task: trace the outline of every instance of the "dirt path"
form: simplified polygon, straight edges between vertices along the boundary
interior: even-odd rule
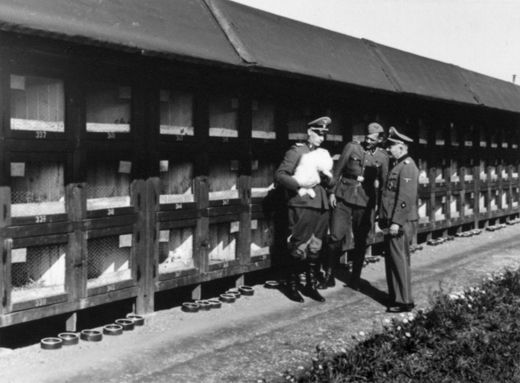
[[[383,261],[368,266],[364,271],[365,284],[361,292],[354,292],[341,282],[334,288],[325,291],[327,302],[322,304],[308,300],[303,304],[290,302],[280,292],[255,286],[255,296],[242,298],[232,305],[226,305],[220,310],[190,314],[183,313],[179,308],[157,312],[147,317],[145,326],[118,337],[106,338],[100,343],[86,343],[54,351],[43,351],[36,345],[15,350],[0,350],[0,382],[9,382],[204,382],[256,382],[260,379],[276,380],[285,369],[296,369],[310,361],[317,344],[323,341],[337,345],[352,344],[352,335],[379,327],[383,319],[391,317],[380,302],[386,290]],[[426,246],[424,250],[415,254],[412,259],[414,296],[418,307],[426,307],[432,290],[438,290],[440,282],[444,290],[458,290],[476,283],[488,273],[502,270],[506,267],[520,267],[520,224],[494,232],[484,232],[479,236],[459,239],[434,247]]]

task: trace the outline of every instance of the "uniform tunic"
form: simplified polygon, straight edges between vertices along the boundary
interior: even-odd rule
[[[388,228],[392,224],[398,224],[400,228],[398,236],[387,236],[387,252],[385,260],[385,267],[390,298],[397,304],[406,304],[413,303],[411,291],[410,258],[409,245],[413,231],[413,223],[418,220],[417,199],[418,178],[419,172],[415,162],[409,156],[405,156],[396,161],[389,173],[387,182],[382,194],[381,203],[381,227]]]
[[[359,280],[366,250],[367,241],[374,224],[374,210],[379,198],[379,191],[384,183],[388,169],[388,155],[385,150],[378,148],[367,150],[364,145],[356,141],[352,141],[346,145],[335,167],[333,181],[335,185],[333,190],[337,200],[337,204],[332,213],[329,248],[329,257],[328,262],[330,267],[341,251],[341,242],[345,240],[347,247],[355,247],[352,256],[353,264],[351,284],[356,285]]]
[[[349,204],[364,207],[374,207],[377,202],[377,196],[378,186],[381,188],[385,180],[388,169],[388,164],[389,160],[386,151],[380,148],[376,148],[372,151],[368,150],[360,143],[356,141],[352,141],[346,145],[340,157],[334,170],[334,175],[333,179],[336,185],[334,189],[336,197]],[[364,177],[361,182],[359,177]]]
[[[275,181],[286,190],[286,194],[287,204],[289,208],[289,226],[290,236],[288,242],[290,252],[293,257],[297,259],[305,259],[314,260],[318,258],[318,254],[321,249],[323,238],[328,230],[328,213],[329,205],[327,192],[321,184],[316,185],[313,189],[316,195],[312,199],[308,194],[301,196],[297,193],[299,186],[293,177],[296,168],[302,155],[309,152],[314,149],[307,144],[299,143],[294,145],[286,152],[283,160],[275,173]],[[331,181],[327,180],[321,183],[327,184]]]

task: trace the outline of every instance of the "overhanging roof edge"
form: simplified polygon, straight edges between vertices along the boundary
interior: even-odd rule
[[[256,60],[243,43],[240,38],[240,37],[233,27],[232,22],[229,21],[219,7],[217,1],[211,0],[202,0],[209,10],[215,19],[225,35],[231,45],[238,55],[245,63],[250,64],[256,64]]]

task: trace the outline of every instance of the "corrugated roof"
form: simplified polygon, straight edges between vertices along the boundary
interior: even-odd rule
[[[470,104],[479,104],[467,87],[464,79],[456,66],[448,64],[389,47],[365,40],[370,47],[378,54],[401,88],[402,92],[417,95]]]
[[[157,53],[172,54],[236,65],[242,63],[212,14],[203,1],[199,0],[35,0],[1,0],[0,5],[0,30],[9,31],[18,31],[48,35],[74,41],[114,45]]]
[[[248,52],[250,61],[254,61],[256,66],[276,70],[342,82],[365,87],[394,91],[395,88],[381,69],[381,65],[360,39],[355,38],[285,18],[236,3],[223,0],[209,0],[212,4],[220,10],[222,14],[228,21],[235,35]]]
[[[520,112],[520,86],[501,80],[461,68],[459,70],[464,78],[465,78],[470,90],[475,94],[479,101],[479,102],[488,107],[515,112]]]
[[[520,112],[520,87],[454,66],[365,40],[361,40],[225,0],[0,0],[0,31],[11,31],[52,37],[69,41],[114,47],[146,53],[188,58],[244,67],[248,66],[330,80],[368,88],[389,91],[506,110]]]

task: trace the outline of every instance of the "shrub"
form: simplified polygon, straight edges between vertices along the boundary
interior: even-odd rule
[[[520,269],[515,271],[510,270],[488,277],[477,287],[471,287],[460,293],[445,294],[442,290],[433,295],[431,309],[414,313],[402,314],[385,324],[382,331],[370,335],[351,349],[338,351],[319,346],[312,364],[308,369],[297,375],[287,374],[285,380],[303,382],[414,382],[420,383],[459,382],[520,382]]]

